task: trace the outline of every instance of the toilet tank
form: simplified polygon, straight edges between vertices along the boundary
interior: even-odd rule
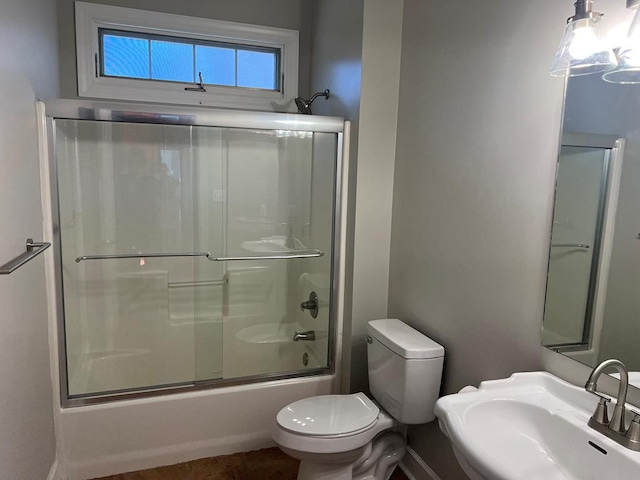
[[[435,419],[434,407],[439,395],[445,348],[398,319],[382,319],[370,321],[367,326],[368,335],[367,340],[369,387],[374,397],[381,406],[398,421],[405,424],[418,424],[427,423]]]

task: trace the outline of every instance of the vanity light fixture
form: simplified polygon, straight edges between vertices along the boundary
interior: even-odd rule
[[[638,8],[625,38],[617,54],[618,60],[618,66],[613,70],[604,73],[603,78],[606,82],[622,84],[636,84],[640,83],[640,8]],[[640,0],[627,0],[627,8],[631,8],[640,4]]]
[[[550,72],[552,76],[567,77],[606,72],[617,68],[617,61],[612,49],[605,44],[600,33],[600,21],[603,14],[592,10],[593,0],[576,0],[575,5],[575,14],[567,20],[567,24]]]

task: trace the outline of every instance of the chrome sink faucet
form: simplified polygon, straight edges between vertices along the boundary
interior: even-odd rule
[[[620,361],[616,359],[609,359],[602,362],[595,367],[591,373],[586,383],[585,388],[588,392],[596,394],[597,382],[599,378],[606,368],[612,367],[616,369],[620,376],[620,380],[616,404],[612,418],[608,425],[611,430],[621,433],[625,432],[625,407],[628,385],[628,372],[624,364]]]
[[[625,418],[626,411],[625,406],[628,387],[628,371],[624,364],[616,359],[608,359],[597,365],[592,371],[585,385],[586,391],[599,396],[600,400],[595,412],[588,422],[589,426],[627,448],[640,452],[640,412],[632,411],[634,417],[628,430],[626,429]],[[597,383],[604,370],[610,367],[616,369],[620,376],[620,381],[616,403],[611,420],[608,420],[607,404],[611,399],[597,392]]]

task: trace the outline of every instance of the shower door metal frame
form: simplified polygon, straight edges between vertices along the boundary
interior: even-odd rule
[[[617,208],[617,197],[619,193],[620,171],[625,141],[613,135],[595,134],[585,134],[569,132],[564,132],[561,139],[556,168],[556,184],[559,167],[559,160],[562,147],[570,147],[589,148],[601,150],[604,156],[603,161],[603,171],[598,208],[598,215],[594,238],[592,244],[593,257],[591,262],[586,309],[583,321],[583,333],[581,341],[562,344],[542,344],[543,346],[559,353],[568,354],[585,352],[598,347],[594,345],[596,330],[601,327],[610,259],[603,260],[603,255],[610,256],[613,225],[610,223],[615,222],[615,212]],[[551,261],[553,225],[551,225],[549,236],[549,252],[547,266],[548,273]],[[554,194],[553,208],[555,213],[556,198]],[[544,312],[541,335],[544,334]],[[545,311],[546,307],[547,285],[545,289]]]
[[[345,238],[344,191],[347,181],[342,177],[345,158],[345,132],[349,133],[349,123],[338,117],[319,116],[251,111],[242,111],[126,102],[54,99],[44,102],[44,109],[39,105],[38,109],[44,111],[48,159],[52,225],[58,359],[61,404],[63,408],[89,405],[121,400],[125,400],[239,385],[312,376],[336,374],[339,359],[337,322],[342,323],[340,307],[343,303],[342,284],[344,278],[342,264],[345,260],[341,255]],[[70,396],[68,390],[68,381],[63,286],[60,220],[55,135],[55,123],[57,119],[101,121],[119,123],[134,123],[270,130],[299,131],[337,134],[336,159],[333,192],[334,199],[330,302],[328,333],[328,366],[306,370],[272,373],[226,379],[216,379],[94,393]]]

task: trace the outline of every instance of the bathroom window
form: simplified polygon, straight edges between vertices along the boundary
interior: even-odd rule
[[[282,111],[292,107],[292,100],[297,94],[298,70],[298,31],[243,24],[80,2],[76,2],[76,43],[78,62],[78,93],[80,97],[135,100],[170,103],[249,108]]]
[[[280,91],[279,67],[280,49],[231,44],[196,41],[186,38],[144,34],[119,30],[99,29],[100,49],[99,75],[105,77],[123,78],[198,84],[201,80],[208,85],[261,89],[272,91]]]

